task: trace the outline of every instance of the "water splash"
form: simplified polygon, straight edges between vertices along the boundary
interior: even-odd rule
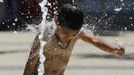
[[[120,0],[121,4],[121,6],[119,7],[117,7],[113,10],[117,12],[118,12],[122,10],[124,5],[125,5],[123,1],[125,0]]]
[[[47,13],[48,15],[47,11],[48,13],[48,8],[44,6],[47,5],[52,5],[46,0],[44,0],[39,4],[41,8],[42,13],[43,11],[42,18],[43,18],[42,21],[38,27],[40,30],[40,35],[38,37],[40,42],[39,57],[40,57],[39,60],[40,63],[38,69],[38,75],[42,75],[45,74],[44,68],[45,70],[44,63],[46,58],[44,54],[43,54],[45,49],[44,48],[47,43],[47,42],[51,40],[51,37],[54,33],[56,29],[56,28],[57,27],[52,24],[54,23],[46,20],[47,18]],[[46,41],[43,39],[47,38],[49,40]],[[43,37],[46,35],[48,37]]]
[[[18,20],[17,16],[14,20],[16,23]]]
[[[113,1],[104,1],[102,5],[102,6],[106,6],[102,8],[103,7],[97,7],[104,10],[99,10],[103,12],[98,15],[99,9],[98,12],[93,14],[92,15],[93,11],[92,9],[90,12],[89,11],[86,11],[86,14],[88,13],[87,12],[92,14],[89,14],[89,16],[87,15],[85,21],[89,24],[91,30],[91,27],[95,35],[119,35],[120,30],[121,31],[123,31],[134,30],[130,27],[133,27],[133,16],[124,14],[127,12],[129,12],[130,9],[132,12],[132,4],[129,3],[129,2],[133,2],[132,1],[128,1],[128,2],[127,4],[127,1],[125,0],[116,0],[118,1],[114,0],[116,1],[111,2]],[[88,7],[91,7],[95,9],[94,10],[96,10],[97,12],[97,8],[94,8],[95,7],[92,5],[87,5],[86,7],[86,5],[83,7],[79,6],[84,9],[84,7],[90,8]],[[96,4],[96,6],[98,2],[99,3],[98,1],[94,1]],[[114,31],[118,31],[116,33],[112,32]],[[86,2],[87,2],[87,3],[91,1],[84,1]],[[126,23],[125,20],[125,19],[127,19]],[[84,3],[83,1],[83,6],[84,4]],[[82,5],[82,4],[78,4],[81,5]],[[131,20],[128,20],[129,19]]]
[[[13,33],[17,34],[19,32],[15,31]]]
[[[0,0],[0,2],[3,2],[3,0]]]
[[[122,7],[118,8],[115,8],[114,11],[118,12],[122,10]]]
[[[42,10],[41,10],[43,13],[42,18],[43,18],[41,23],[40,26],[40,33],[39,38],[38,36],[41,46],[40,44],[39,54],[39,58],[40,56],[39,61],[40,63],[38,69],[38,75],[43,75],[45,73],[44,70],[44,62],[46,58],[45,57],[43,53],[44,47],[46,43],[43,39],[44,30],[45,30],[46,21],[46,17],[48,9],[44,7],[48,2],[46,1],[48,0],[44,0],[38,5],[40,5]]]

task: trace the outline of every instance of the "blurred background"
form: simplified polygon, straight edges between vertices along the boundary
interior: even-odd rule
[[[75,0],[75,2],[74,3],[83,10],[83,11],[85,15],[85,23],[88,24],[89,28],[91,28],[92,29],[95,25],[94,31],[97,30],[100,32],[101,30],[106,31],[110,30],[117,31],[121,30],[122,31],[133,31],[134,29],[134,9],[134,1],[132,0]],[[0,29],[1,31],[12,30],[21,30],[26,28],[26,24],[39,24],[41,20],[41,10],[39,4],[38,6],[38,2],[40,2],[43,0],[1,0],[4,2],[0,2],[0,22]],[[71,0],[58,0],[56,1],[59,1],[59,5],[62,4],[67,3],[71,3]],[[49,0],[51,3],[55,1],[57,0],[50,0]],[[50,7],[49,9],[52,11],[52,10]]]
[[[69,63],[67,69],[65,73],[65,75],[91,75],[89,74],[96,75],[127,75],[131,73],[132,75],[134,72],[134,39],[133,41],[134,35],[134,0],[74,0],[74,4],[75,4],[84,12],[85,16],[85,24],[86,29],[90,30],[96,35],[104,38],[112,43],[112,44],[117,45],[123,45],[126,49],[126,55],[125,55],[121,58],[116,57],[108,53],[106,53],[93,46],[89,44],[84,43],[83,41],[79,40],[75,47]],[[42,0],[0,0],[0,75],[22,75],[23,73],[24,67],[27,60],[32,43],[35,37],[38,32],[33,32],[29,30],[27,30],[27,25],[31,25],[37,26],[35,25],[41,24],[40,23],[42,19],[42,13],[39,4]],[[48,6],[45,6],[49,8],[48,14],[49,18],[53,18],[54,14],[53,8],[56,7],[60,8],[60,6],[66,3],[72,3],[72,0],[48,0],[52,5],[52,7]],[[52,4],[57,1],[59,3],[54,5]]]

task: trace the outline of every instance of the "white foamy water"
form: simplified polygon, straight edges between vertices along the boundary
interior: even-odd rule
[[[118,12],[122,10],[123,9],[123,5],[124,7],[125,5],[123,1],[125,0],[120,0],[121,4],[121,6],[114,9],[114,11]]]
[[[114,9],[114,11],[118,12],[122,10],[122,8],[123,7]]]
[[[44,70],[44,63],[46,58],[45,57],[43,53],[44,49],[44,47],[46,43],[43,39],[44,30],[45,30],[46,21],[46,17],[48,9],[46,8],[45,7],[46,3],[47,5],[47,0],[43,0],[40,4],[41,7],[41,11],[43,12],[42,18],[43,16],[43,19],[40,25],[40,34],[38,38],[39,38],[40,42],[39,56],[39,61],[40,63],[38,69],[38,75],[43,75],[45,73]]]
[[[41,11],[44,13],[42,15],[43,19],[40,25],[39,24],[40,33],[39,37],[38,37],[40,41],[39,57],[40,65],[39,63],[38,71],[38,75],[44,75],[45,73],[44,69],[45,71],[44,63],[46,58],[44,54],[43,54],[45,49],[44,48],[47,43],[51,38],[52,34],[53,35],[56,28],[56,26],[55,28],[52,22],[48,22],[46,19],[47,14],[48,10],[49,9],[45,7],[45,5],[49,5],[50,3],[49,4],[47,0],[43,0],[39,5],[41,6]],[[46,37],[49,38],[46,43],[46,41],[44,41],[44,35],[48,36]]]

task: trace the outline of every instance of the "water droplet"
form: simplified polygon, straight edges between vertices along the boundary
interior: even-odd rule
[[[11,24],[15,26],[16,24],[17,23],[13,23]]]
[[[5,22],[2,22],[2,24],[5,24]]]
[[[134,26],[133,22],[132,24],[131,22],[131,26]]]
[[[15,21],[15,22],[19,20],[18,19],[16,16]]]
[[[127,30],[127,27],[124,27],[125,30]]]
[[[114,11],[118,12],[122,10],[122,8],[115,8]]]
[[[21,15],[24,15],[24,13],[21,13]]]
[[[134,17],[130,17],[128,18],[132,20],[133,18]]]
[[[29,16],[26,16],[26,18],[29,18]]]
[[[19,32],[15,31],[13,32],[16,34]]]

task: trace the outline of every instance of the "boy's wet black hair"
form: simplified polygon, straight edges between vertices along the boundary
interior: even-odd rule
[[[82,11],[74,5],[70,4],[66,4],[64,5],[59,9],[58,14],[59,26],[64,27],[65,27],[69,28],[73,30],[77,30],[81,29],[84,19],[84,16]]]

